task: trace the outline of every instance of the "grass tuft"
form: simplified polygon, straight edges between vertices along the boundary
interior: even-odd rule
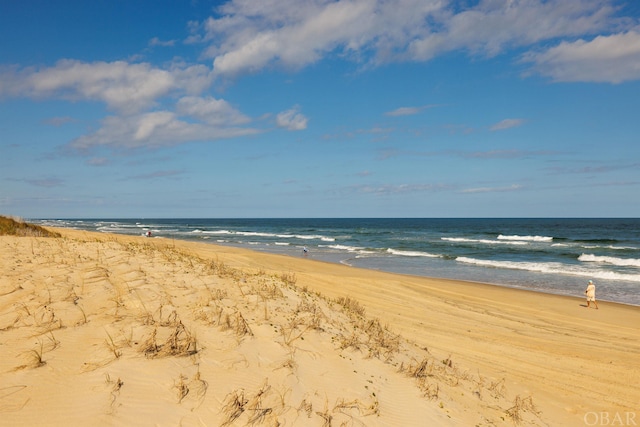
[[[521,398],[519,394],[514,398],[513,406],[506,410],[507,415],[511,418],[514,424],[520,424],[523,420],[523,412],[530,412],[538,416],[538,412],[534,404],[531,395],[525,398]]]
[[[223,403],[222,409],[226,417],[225,421],[222,424],[222,426],[230,425],[238,418],[243,414],[246,408],[248,401],[245,397],[244,390],[240,389],[241,390],[236,390],[227,395]]]
[[[288,273],[282,273],[280,276],[281,281],[287,285],[291,287],[295,285],[297,282],[297,278],[295,273],[290,272]]]
[[[44,352],[43,347],[43,343],[40,339],[39,342],[39,348],[30,351],[29,354],[31,356],[32,360],[32,366],[35,367],[40,367],[45,365],[46,363],[47,362],[43,360],[43,354]]]
[[[178,401],[178,403],[181,403],[184,398],[188,395],[190,390],[186,381],[187,379],[188,378],[181,374],[178,381],[175,383],[173,388],[176,389]]]
[[[344,308],[345,312],[354,314],[363,317],[365,316],[365,309],[358,301],[347,296],[348,297],[340,297],[335,300],[337,304],[338,304]]]
[[[157,338],[158,329],[156,327],[139,349],[146,357],[151,358],[173,356],[190,356],[195,354],[199,351],[196,337],[179,322],[173,329],[164,343],[158,343]]]

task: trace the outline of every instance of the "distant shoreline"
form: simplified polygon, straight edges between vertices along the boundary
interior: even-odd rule
[[[484,281],[471,278],[465,278],[420,274],[413,273],[380,268],[346,264],[343,259],[335,260],[328,256],[313,257],[316,253],[309,253],[308,259],[311,260],[347,266],[351,268],[360,268],[372,271],[379,271],[391,274],[395,274],[406,275],[419,278],[456,281],[482,285],[492,286],[520,291],[529,292],[562,297],[583,299],[582,288],[577,289],[575,294],[567,292],[557,291],[556,292],[534,288],[525,288],[498,281]],[[181,238],[173,236],[156,235],[152,238],[173,240],[173,239],[185,242],[201,243],[216,246],[236,248],[258,253],[267,253],[285,256],[296,259],[303,256],[271,249],[256,250],[248,244],[224,243],[207,240],[196,240],[188,238]],[[640,307],[640,304],[599,298],[597,293],[597,300],[620,305],[634,307]],[[65,229],[92,232],[103,234],[111,234],[107,231],[96,231],[73,228],[47,226],[47,228],[58,229]],[[134,237],[144,237],[142,233],[136,235],[114,232],[115,235]],[[97,219],[93,218],[84,220],[99,221],[103,221],[103,219]],[[126,220],[132,221],[145,220],[135,218]],[[185,220],[199,220],[195,218],[188,218]],[[553,218],[540,218],[543,219],[555,219]],[[287,220],[287,218],[282,218],[282,220]],[[146,219],[150,221],[154,219]]]

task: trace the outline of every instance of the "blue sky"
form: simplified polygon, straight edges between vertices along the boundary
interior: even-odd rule
[[[577,0],[326,0],[204,1],[25,0],[0,2],[0,213],[32,218],[131,217],[640,217],[640,7],[637,1]]]

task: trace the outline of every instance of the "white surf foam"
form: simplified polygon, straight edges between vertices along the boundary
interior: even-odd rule
[[[543,236],[531,236],[509,235],[502,235],[502,234],[497,237],[498,240],[518,241],[522,241],[545,242],[549,242],[553,241],[553,237]]]
[[[389,248],[386,252],[393,254],[393,255],[411,257],[421,257],[438,258],[441,256],[433,254],[424,252],[416,251],[407,251],[397,250]]]
[[[604,270],[598,270],[582,268],[578,266],[569,266],[565,264],[557,263],[534,263],[526,262],[504,261],[484,260],[466,257],[458,257],[455,261],[485,267],[521,270],[552,274],[572,275],[577,276],[590,277],[595,279],[616,280],[621,280],[633,282],[640,282],[640,274],[632,274],[622,273]]]
[[[598,256],[591,254],[583,254],[578,257],[578,261],[587,262],[602,263],[619,266],[630,267],[635,267],[640,268],[640,259],[625,258],[621,258],[605,256]]]
[[[452,238],[442,237],[441,240],[446,241],[457,243],[457,242],[464,243],[478,243],[494,245],[502,244],[503,245],[526,245],[530,243],[528,241],[506,240],[497,240],[481,239],[459,238]]]

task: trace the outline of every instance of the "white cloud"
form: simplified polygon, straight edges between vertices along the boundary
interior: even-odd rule
[[[523,189],[522,185],[517,184],[513,184],[513,185],[505,187],[481,187],[465,189],[460,191],[460,193],[479,193],[500,192],[506,192],[517,191]]]
[[[189,96],[180,99],[177,104],[176,112],[181,115],[187,115],[198,119],[211,125],[218,126],[225,126],[245,124],[251,121],[250,119],[235,109],[224,100],[220,100],[210,97],[204,98]]]
[[[491,126],[490,130],[493,131],[503,130],[511,128],[520,126],[525,123],[524,119],[517,118],[515,119],[505,119]]]
[[[212,19],[208,24],[208,30],[211,38],[221,41],[220,45],[216,45],[208,51],[214,55],[214,72],[218,74],[229,74],[260,69],[275,61],[285,66],[297,68],[314,62],[321,58],[323,54],[341,45],[348,49],[358,47],[357,38],[367,39],[362,33],[369,31],[372,23],[368,17],[372,17],[374,2],[359,1],[317,2],[281,1],[279,6],[258,8],[250,7],[243,1],[228,3],[223,10],[229,14],[219,19]]]
[[[92,134],[82,136],[71,141],[67,146],[72,149],[83,152],[99,147],[104,147],[125,149],[148,148],[156,148],[164,146],[171,146],[186,142],[199,141],[209,141],[255,134],[259,132],[257,129],[228,126],[215,126],[204,123],[193,123],[181,120],[175,113],[167,111],[157,111],[138,115],[118,116],[111,116],[104,119],[101,128]]]
[[[392,184],[370,185],[362,185],[351,187],[351,190],[361,193],[380,195],[386,195],[405,194],[429,192],[436,192],[450,190],[454,188],[451,185],[438,183],[439,184]]]
[[[176,65],[170,70],[159,69],[145,63],[130,64],[124,61],[90,63],[74,60],[60,60],[55,66],[41,69],[29,68],[21,70],[6,70],[0,74],[0,81],[5,81],[0,87],[0,95],[21,96],[36,98],[47,98],[52,97],[77,101],[83,100],[102,101],[111,109],[130,114],[152,107],[160,97],[164,96],[175,90],[180,90],[191,93],[201,90],[210,84],[209,69],[201,65],[189,66]]]
[[[240,127],[252,121],[224,100],[195,96],[211,85],[211,73],[208,67],[201,65],[190,66],[183,63],[172,63],[168,69],[160,69],[147,64],[130,64],[124,61],[87,63],[79,61],[63,60],[51,67],[39,69],[31,68],[20,70],[15,69],[0,71],[0,95],[66,99],[75,101],[92,100],[102,101],[118,115],[103,118],[100,129],[90,134],[81,136],[68,143],[66,147],[79,151],[87,151],[96,147],[126,148],[169,146],[191,141],[203,141],[235,137],[258,133],[257,129]],[[166,110],[150,111],[163,97],[184,94],[177,103],[175,112]]]
[[[182,91],[190,95],[198,95],[210,87],[213,79],[213,74],[210,68],[204,65],[195,65],[182,62],[174,62],[167,71],[170,72],[173,77],[176,84],[175,88]]]
[[[535,71],[556,81],[573,82],[600,82],[619,83],[627,81],[640,79],[640,32],[634,31],[604,36],[599,36],[590,41],[580,40],[573,42],[564,42],[543,52],[526,54],[523,58],[524,62],[533,62]]]
[[[149,46],[153,46],[170,47],[174,46],[176,41],[174,40],[169,40],[165,41],[161,40],[157,37],[153,37],[149,42]]]
[[[62,117],[53,117],[43,121],[43,123],[47,124],[52,126],[59,127],[68,123],[71,123],[76,121],[74,118],[66,116]]]
[[[162,170],[146,174],[130,176],[125,179],[147,180],[152,179],[172,177],[183,175],[185,172],[182,170]]]
[[[276,122],[279,127],[294,131],[295,130],[303,130],[307,128],[307,124],[308,120],[303,114],[299,113],[299,107],[294,107],[294,108],[284,111],[278,114],[276,118]]]
[[[0,97],[9,96],[103,102],[115,115],[104,118],[98,131],[75,139],[67,146],[82,150],[100,146],[129,148],[173,145],[188,141],[212,140],[256,133],[256,129],[241,127],[252,121],[225,100],[202,96],[216,76],[231,76],[274,66],[300,68],[332,55],[351,59],[364,67],[399,61],[425,61],[445,52],[462,51],[475,55],[493,56],[512,48],[528,48],[536,44],[568,37],[572,39],[541,52],[525,54],[524,61],[533,64],[535,71],[558,81],[603,81],[616,83],[640,78],[640,32],[634,31],[596,37],[589,41],[575,39],[612,31],[627,31],[634,22],[630,19],[615,18],[614,0],[483,0],[468,2],[444,0],[232,0],[221,4],[215,16],[202,23],[188,23],[193,32],[189,42],[207,43],[204,56],[212,59],[213,67],[175,61],[164,68],[145,63],[62,60],[49,67],[0,67]],[[308,118],[295,107],[277,114],[276,125],[289,130],[302,130],[308,127]],[[430,106],[400,108],[387,112],[388,116],[412,115]],[[522,125],[522,119],[506,119],[492,126],[491,131]],[[150,46],[168,46],[174,42],[152,38]],[[178,99],[175,111],[169,111],[163,101]],[[58,118],[51,123],[62,123],[65,118]]]
[[[411,107],[401,107],[391,111],[385,113],[386,116],[393,116],[391,117],[400,116],[415,115],[428,108],[434,107],[432,104],[427,106]]]
[[[64,181],[58,178],[48,178],[46,179],[38,179],[28,180],[26,181],[32,184],[32,185],[44,187],[56,187],[64,185]]]
[[[548,1],[532,0],[480,0],[476,6],[456,13],[449,8],[443,8],[440,14],[434,17],[440,27],[426,32],[424,36],[411,42],[410,48],[411,56],[414,60],[428,60],[441,53],[456,50],[464,50],[477,55],[495,56],[508,48],[527,46],[545,40],[551,40],[558,37],[569,37],[592,33],[608,28],[613,20],[614,8],[605,2],[594,0],[552,0]]]
[[[555,157],[567,154],[560,151],[542,150],[530,150],[508,149],[496,149],[494,150],[468,152],[462,151],[448,151],[439,153],[445,155],[452,155],[458,157],[477,159],[530,159],[536,157]]]
[[[170,73],[163,70],[154,69],[147,64],[131,64],[121,61],[109,63],[103,62],[87,63],[71,60],[61,60],[53,67],[35,71],[29,72],[20,82],[25,94],[36,98],[56,96],[72,100],[97,100],[105,102],[111,108],[124,111],[130,111],[137,110],[151,106],[158,97],[164,95],[174,87],[175,83]]]
[[[46,177],[48,178],[18,179],[9,179],[12,181],[18,181],[25,182],[33,186],[48,188],[64,186],[64,180],[54,177]]]
[[[274,65],[298,68],[314,63],[324,56],[334,54],[348,56],[360,62],[374,65],[396,61],[425,61],[445,52],[463,50],[475,55],[495,56],[508,48],[527,46],[560,37],[574,37],[605,30],[618,23],[614,17],[615,9],[606,2],[595,0],[481,0],[472,7],[461,9],[459,2],[440,0],[319,0],[304,2],[297,0],[266,1],[257,3],[245,0],[232,0],[218,9],[217,16],[200,25],[205,34],[191,37],[210,44],[205,54],[214,59],[214,74],[225,75],[252,72]]]
[[[110,162],[108,158],[104,157],[94,157],[89,159],[86,163],[89,165],[94,166],[104,166],[109,164]]]

